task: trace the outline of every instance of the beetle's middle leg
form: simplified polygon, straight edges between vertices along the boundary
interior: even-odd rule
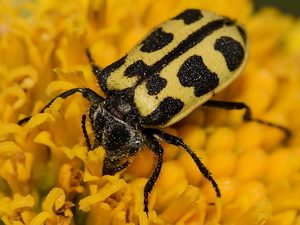
[[[243,118],[246,121],[255,121],[259,123],[277,128],[285,132],[285,133],[288,138],[291,134],[290,130],[285,127],[259,119],[252,118],[252,113],[250,107],[245,104],[246,103],[238,102],[233,102],[217,101],[211,100],[204,103],[203,106],[219,108],[228,109],[228,110],[232,110],[236,109],[237,110],[244,109],[246,110],[244,115]]]

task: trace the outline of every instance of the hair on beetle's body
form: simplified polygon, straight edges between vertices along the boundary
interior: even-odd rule
[[[87,146],[90,151],[101,145],[106,152],[103,167],[103,174],[113,175],[127,167],[130,163],[132,157],[144,146],[148,147],[157,157],[157,163],[153,173],[147,182],[144,189],[144,211],[148,213],[148,197],[160,173],[163,160],[163,149],[158,140],[174,145],[183,147],[192,158],[201,172],[212,184],[218,197],[222,196],[218,186],[208,170],[194,152],[179,138],[157,129],[171,125],[183,118],[200,105],[230,109],[246,109],[244,120],[252,120],[281,129],[285,132],[290,133],[286,128],[260,120],[252,119],[249,107],[242,103],[234,103],[214,101],[208,101],[214,93],[218,92],[224,88],[237,77],[245,65],[248,53],[248,45],[247,36],[242,26],[230,19],[205,10],[189,9],[156,27],[146,38],[139,43],[125,56],[103,69],[99,68],[94,62],[89,52],[87,52],[93,71],[102,90],[106,95],[105,99],[89,88],[76,88],[66,91],[55,98],[40,111],[44,112],[57,98],[65,98],[78,92],[90,102],[89,117],[95,138],[91,141],[86,130],[86,115],[82,116],[82,127]],[[18,122],[21,124],[29,120],[29,117]]]

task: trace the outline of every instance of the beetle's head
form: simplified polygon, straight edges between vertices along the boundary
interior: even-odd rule
[[[98,105],[96,108],[91,108],[90,113],[90,119],[94,130],[95,136],[95,146],[102,146],[106,153],[106,158],[112,161],[120,161],[128,157],[135,155],[142,146],[143,142],[142,134],[140,130],[119,119],[104,109],[102,105]]]

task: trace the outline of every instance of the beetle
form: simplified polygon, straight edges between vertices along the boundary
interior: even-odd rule
[[[158,129],[169,126],[177,122],[201,105],[229,109],[245,109],[244,120],[254,120],[260,123],[276,127],[289,134],[288,130],[284,127],[260,120],[251,118],[251,109],[243,103],[224,102],[208,100],[216,93],[222,90],[240,74],[246,63],[248,55],[248,41],[245,29],[234,20],[205,10],[187,9],[178,15],[159,25],[122,58],[103,69],[96,65],[88,50],[87,55],[93,72],[101,89],[105,94],[105,99],[89,88],[75,88],[64,92],[53,99],[41,110],[41,114],[58,98],[66,98],[78,92],[91,103],[88,114],[94,135],[92,142],[86,130],[86,115],[82,115],[82,128],[88,150],[92,150],[101,145],[105,151],[105,155],[103,167],[103,175],[113,175],[127,167],[132,159],[143,146],[148,147],[157,157],[157,163],[153,172],[144,188],[144,211],[148,213],[148,197],[160,173],[163,161],[163,148],[158,141],[162,141],[172,145],[183,147],[193,160],[205,178],[211,182],[217,197],[221,197],[220,189],[209,171],[193,151],[178,137],[169,134]],[[32,118],[28,117],[18,121],[20,125]]]

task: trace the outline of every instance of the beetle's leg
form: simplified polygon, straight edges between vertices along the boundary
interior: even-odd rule
[[[146,134],[147,138],[146,142],[146,146],[155,153],[155,154],[158,158],[156,166],[151,176],[148,180],[144,188],[144,210],[148,215],[148,198],[149,194],[152,190],[156,181],[157,181],[159,175],[161,171],[163,159],[163,152],[164,152],[162,147],[155,138],[152,134]]]
[[[221,193],[219,188],[216,182],[211,175],[210,171],[209,171],[201,161],[199,157],[183,142],[181,138],[171,135],[160,130],[148,128],[144,130],[146,130],[153,134],[153,135],[157,136],[157,138],[163,141],[176,146],[180,146],[183,147],[192,158],[196,164],[198,168],[205,178],[212,183],[213,188],[215,189],[216,195],[217,197],[221,197]]]
[[[86,55],[88,59],[90,64],[95,64],[94,59],[92,58],[90,50],[87,48],[86,51]]]
[[[98,76],[99,78],[101,73],[101,68],[95,64],[95,62],[91,55],[90,51],[88,50],[90,49],[86,49],[86,54],[88,58],[90,65],[91,65],[93,74],[95,75],[98,80]]]
[[[40,112],[41,113],[43,113],[46,109],[50,107],[53,102],[58,98],[62,98],[64,99],[76,93],[77,92],[81,92],[84,98],[85,98],[91,102],[93,104],[98,104],[105,100],[95,92],[92,90],[88,88],[74,88],[62,93],[49,102]],[[30,116],[18,121],[18,124],[21,125],[29,120],[32,116]]]
[[[252,118],[251,108],[244,103],[240,102],[232,102],[216,101],[210,100],[203,104],[203,106],[213,107],[226,109],[231,110],[235,109],[239,110],[241,109],[245,109],[246,111],[243,117],[244,120],[247,121],[255,121],[262,124],[269,126],[275,127],[285,132],[285,133],[288,138],[291,134],[290,130],[282,126],[268,122],[263,120],[257,119]]]
[[[113,161],[107,158],[106,159],[105,157],[104,162],[103,168],[102,175],[112,175],[116,174],[116,173],[121,171],[129,166],[130,162],[129,160],[122,164],[123,165],[117,166],[116,165],[120,162]]]
[[[98,81],[99,83],[101,80],[101,68],[97,65],[96,64],[93,58],[92,57],[91,53],[90,53],[89,49],[86,49],[86,54],[87,56],[92,69],[93,74],[94,74]]]
[[[91,143],[86,129],[86,115],[84,114],[83,113],[81,122],[83,134],[86,141],[87,146],[88,150],[89,151],[93,150],[92,149]]]

